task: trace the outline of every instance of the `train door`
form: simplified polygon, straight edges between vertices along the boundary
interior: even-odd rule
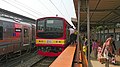
[[[23,31],[24,36],[23,37],[23,43],[24,41],[23,46],[25,46],[29,45],[29,30],[26,28],[24,28]]]
[[[14,46],[13,50],[14,48],[14,51],[18,51],[21,50],[22,42],[22,25],[19,23],[15,23],[14,26],[14,31],[13,36],[15,40]]]
[[[35,33],[36,30],[34,25],[32,25],[32,47],[36,46],[35,45],[35,37],[36,35],[35,36],[36,32]]]
[[[0,40],[3,40],[3,28],[4,27],[0,26]]]
[[[22,50],[27,50],[27,52],[30,48],[30,32],[31,34],[30,29],[30,25],[23,23],[22,24],[22,36],[21,34],[22,38]]]

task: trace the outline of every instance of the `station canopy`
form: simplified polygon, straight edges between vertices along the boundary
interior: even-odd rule
[[[90,26],[94,26],[92,27],[99,25],[113,25],[120,24],[120,0],[89,0],[89,12],[90,10],[89,14],[90,22]],[[86,0],[80,0],[80,14],[79,12],[80,18],[80,24],[83,25],[87,25],[87,9]],[[74,1],[74,5],[77,18],[78,18],[78,0],[72,0]],[[75,25],[76,27],[77,23],[73,17],[73,21],[72,19],[74,25]]]

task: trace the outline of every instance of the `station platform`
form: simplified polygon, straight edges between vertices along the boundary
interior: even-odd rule
[[[88,62],[86,56],[81,52],[80,51],[79,58],[76,58],[77,54],[76,56],[76,50],[77,48],[75,43],[74,45],[70,45],[62,52],[60,56],[56,57],[58,58],[48,67],[105,67],[105,64],[101,64],[97,59],[94,59],[90,58],[90,64],[91,66],[88,65]],[[120,67],[120,56],[117,56],[116,58],[116,62],[117,61],[115,65],[111,64],[109,64],[109,67]],[[78,59],[82,62],[80,63],[75,63],[75,60]]]
[[[90,60],[91,64],[91,67],[105,67],[105,64],[101,64],[98,60],[92,60],[94,59]],[[116,59],[117,63],[116,61],[116,65],[110,64],[109,63],[109,67],[120,67],[120,56],[117,56]]]

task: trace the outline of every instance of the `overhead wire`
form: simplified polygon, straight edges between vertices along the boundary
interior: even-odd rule
[[[11,1],[18,5],[25,8],[26,9],[38,15],[38,14],[41,15],[45,15],[40,12],[36,11],[30,7],[16,0],[13,0],[15,1]],[[3,1],[18,9],[24,12],[25,12],[30,15],[36,18],[38,18],[36,16],[18,7],[9,2],[5,0],[1,0]],[[49,0],[56,9],[60,12],[63,17],[64,15],[63,14],[56,6],[51,0]],[[69,15],[64,3],[63,2],[62,0],[61,1],[62,3],[66,12],[69,17],[71,16]],[[46,7],[48,11],[50,11],[53,15],[54,13],[50,10],[49,10],[47,6],[42,2],[40,1],[38,2],[41,2],[42,5]]]
[[[63,0],[61,0],[61,4],[62,3],[65,10],[67,14],[67,17],[70,18],[71,18],[70,15],[69,15],[64,3]],[[73,23],[72,22],[72,24],[73,24]]]
[[[65,10],[68,16],[68,18],[71,18],[69,12],[68,12],[66,7],[63,1],[64,0],[61,0],[61,4],[62,3]],[[75,25],[71,22],[71,23],[73,26]]]
[[[51,12],[53,15],[54,13],[50,10],[49,9],[41,0],[37,0],[44,6],[46,6],[44,7],[48,9],[47,10]]]
[[[46,16],[40,12],[39,12],[32,8],[16,0],[14,0],[14,3],[19,3],[19,5],[27,9],[36,14],[42,15]]]
[[[49,0],[53,5],[61,14],[63,16],[64,16],[61,12],[51,0]]]
[[[64,0],[61,0],[62,3],[68,16],[70,17],[70,16],[67,10],[63,1]]]
[[[5,0],[1,0],[4,1],[6,3],[7,3],[16,8],[22,11],[27,13],[28,14],[29,14],[34,17],[37,18],[37,17],[26,11],[12,4]]]

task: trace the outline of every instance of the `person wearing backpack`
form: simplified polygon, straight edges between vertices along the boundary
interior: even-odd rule
[[[113,36],[114,35],[110,35],[106,40],[103,45],[101,55],[107,59],[105,60],[107,60],[114,64],[115,62],[115,48],[116,50],[115,44],[112,43],[114,43]]]

